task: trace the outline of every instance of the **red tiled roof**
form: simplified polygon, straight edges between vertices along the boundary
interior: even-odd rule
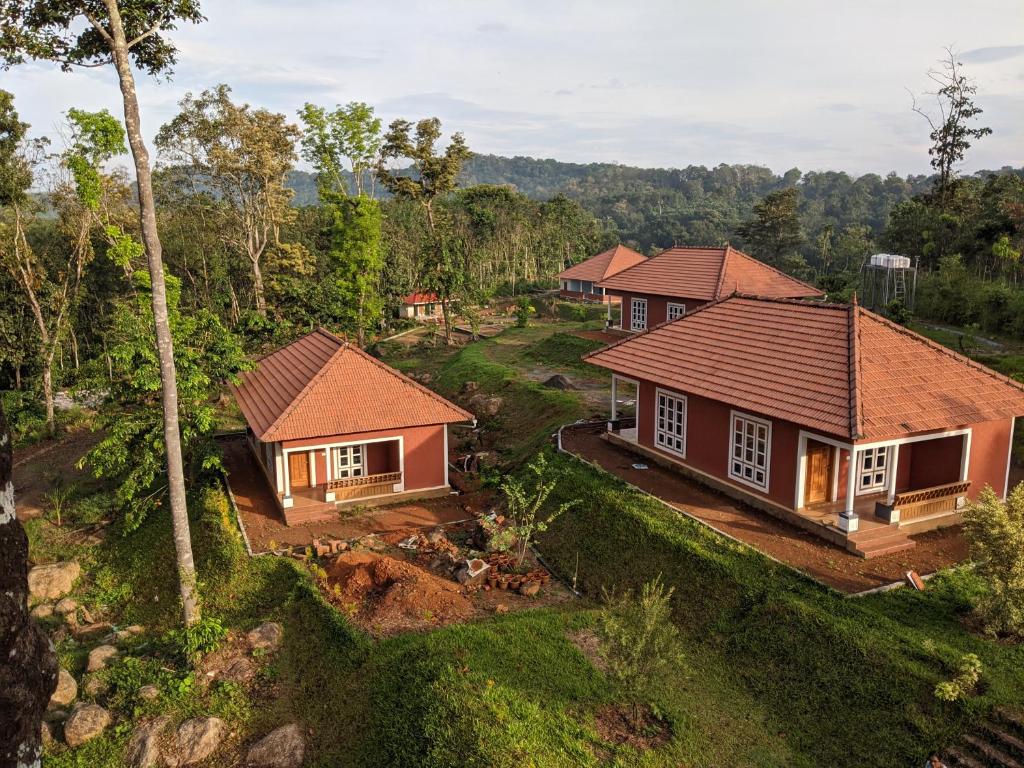
[[[401,299],[401,303],[404,305],[410,305],[436,303],[439,301],[436,293],[432,292],[414,292]]]
[[[647,260],[645,256],[631,249],[620,244],[608,250],[570,267],[560,273],[557,277],[561,279],[570,279],[596,282],[602,280]]]
[[[267,442],[464,421],[472,419],[472,415],[354,346],[323,329],[319,329],[262,358],[255,369],[242,375],[240,383],[232,388],[239,406],[257,437]]]
[[[719,247],[680,247],[672,248],[600,282],[600,287],[612,290],[712,301],[734,293],[742,293],[781,298],[821,297],[823,292],[729,246]]]
[[[912,433],[960,427],[969,424],[1024,415],[1024,386],[859,306],[741,296],[733,296],[701,307],[679,319],[589,354],[583,359],[624,375],[642,379],[849,439],[879,439]]]

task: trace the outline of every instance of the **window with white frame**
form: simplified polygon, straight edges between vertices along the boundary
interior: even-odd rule
[[[631,330],[636,331],[646,330],[647,325],[647,299],[633,298],[631,302]]]
[[[364,475],[364,445],[351,445],[334,448],[334,479],[340,479],[354,477],[360,477]]]
[[[771,423],[764,420],[740,414],[734,413],[732,419],[731,454],[728,474],[732,478],[762,490],[768,490],[770,459]]]
[[[674,303],[667,303],[667,321],[671,322],[680,318],[686,314],[686,307],[684,304]]]
[[[870,447],[859,450],[859,471],[857,489],[857,493],[869,493],[884,490],[887,485],[890,460],[890,449],[886,447]]]
[[[655,445],[685,457],[686,439],[686,431],[687,401],[685,397],[672,395],[659,389],[657,393],[657,407],[655,435]]]

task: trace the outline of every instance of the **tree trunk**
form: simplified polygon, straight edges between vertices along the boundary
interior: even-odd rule
[[[51,349],[50,353],[44,357],[43,363],[42,380],[46,414],[47,432],[50,437],[54,436],[56,431],[55,422],[54,400],[52,382],[52,368],[53,350]]]
[[[127,43],[117,0],[103,0],[109,15],[112,57],[118,74],[123,101],[126,128],[136,170],[142,235],[152,285],[152,305],[160,369],[168,477],[168,487],[181,597],[186,627],[194,624],[200,619],[195,568],[190,538],[178,413],[178,400],[172,335],[170,330],[161,245],[158,232],[149,156],[143,140],[138,102]]]
[[[253,281],[254,295],[257,311],[260,316],[265,318],[267,313],[263,279],[259,259],[251,259],[253,275]]]
[[[58,666],[56,656],[48,638],[30,616],[28,610],[28,539],[15,514],[12,447],[3,411],[0,405],[0,659],[0,724],[0,766],[40,766],[42,716],[56,687]]]

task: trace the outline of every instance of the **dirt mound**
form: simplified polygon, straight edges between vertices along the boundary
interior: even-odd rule
[[[338,556],[328,570],[327,575],[334,597],[347,606],[354,606],[354,614],[358,621],[374,634],[385,634],[434,626],[467,619],[473,614],[474,610],[471,602],[458,584],[433,575],[420,567],[385,555],[362,551],[350,551]]]
[[[561,374],[555,374],[542,383],[547,387],[562,390],[573,390],[577,389],[576,385],[571,382],[567,377]]]

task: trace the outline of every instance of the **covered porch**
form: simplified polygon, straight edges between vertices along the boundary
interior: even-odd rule
[[[284,509],[304,503],[340,504],[404,492],[404,449],[402,436],[383,439],[333,443],[282,448],[281,475],[278,496]]]
[[[798,446],[796,496],[794,507],[801,516],[850,535],[879,527],[916,532],[957,523],[970,487],[968,476],[972,430],[962,429],[865,443],[847,443],[801,430]]]
[[[637,444],[638,440],[637,418],[639,395],[639,382],[616,374],[612,374],[611,387],[610,417],[607,426],[607,431],[628,443]]]

